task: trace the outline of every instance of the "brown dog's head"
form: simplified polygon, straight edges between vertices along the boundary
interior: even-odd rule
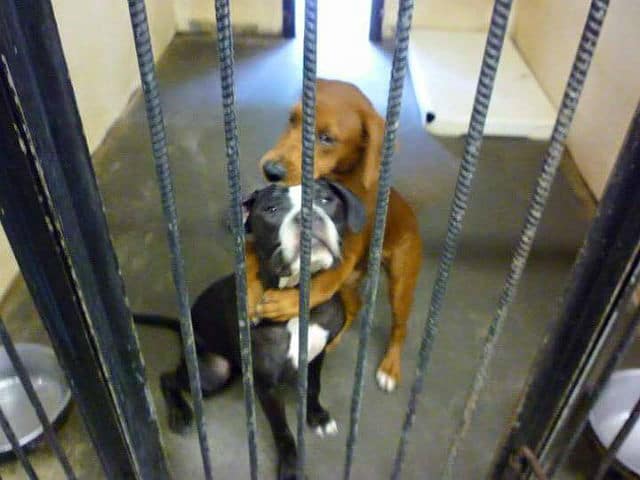
[[[384,132],[384,120],[375,110],[371,103],[357,87],[347,82],[320,79],[317,83],[316,104],[315,179],[332,174],[338,177],[342,174],[358,175],[365,189],[369,190],[378,179],[381,151]],[[302,105],[298,102],[291,111],[288,126],[274,147],[261,158],[260,166],[267,180],[271,182],[281,182],[291,186],[301,182],[302,132]]]

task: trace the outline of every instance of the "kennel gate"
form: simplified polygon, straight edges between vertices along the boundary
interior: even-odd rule
[[[69,78],[50,0],[26,0],[1,2],[0,7],[0,217],[30,291],[61,362],[107,477],[111,478],[170,479],[155,412],[146,383],[144,367]],[[552,476],[575,444],[586,423],[584,408],[593,405],[601,388],[614,369],[640,319],[631,301],[640,271],[640,108],[635,114],[599,208],[573,270],[560,313],[538,355],[512,421],[497,452],[489,477],[498,479]],[[468,394],[460,424],[449,447],[441,477],[451,479],[457,452],[465,438],[499,338],[535,236],[607,10],[608,0],[592,0],[551,138],[496,311],[486,335],[484,350]],[[483,130],[511,8],[512,0],[495,0],[471,118],[449,218],[448,228],[428,311],[404,424],[401,428],[391,478],[400,478],[409,436],[416,415],[416,399],[421,395],[483,138]],[[144,0],[128,0],[131,22],[171,254],[173,274],[205,478],[214,477],[208,446],[172,181],[169,168],[167,143]],[[369,279],[359,323],[360,333],[343,478],[349,479],[356,448],[368,342],[378,284],[381,251],[391,176],[391,164],[405,78],[413,1],[401,0],[399,4],[374,231],[368,261]],[[249,324],[246,317],[246,288],[237,125],[234,92],[233,40],[228,0],[216,0],[217,42],[221,76],[228,178],[235,252],[244,388],[251,478],[258,478]],[[316,1],[305,1],[303,80],[303,217],[299,365],[306,365],[313,158],[315,133]],[[304,471],[306,368],[300,368],[298,387],[298,426],[299,470]],[[0,336],[36,409],[40,407],[1,320]],[[46,437],[69,478],[76,477],[45,415],[39,414]],[[381,1],[376,1],[372,17],[371,37],[379,36]],[[38,478],[18,443],[13,448],[30,478]],[[285,0],[289,15],[284,34],[292,36],[293,3]],[[595,360],[605,365],[595,378],[588,379]],[[9,439],[12,430],[0,410],[0,424]],[[602,472],[613,458],[605,457]]]

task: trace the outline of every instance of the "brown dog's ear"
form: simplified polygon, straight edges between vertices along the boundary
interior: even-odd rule
[[[362,160],[363,164],[362,175],[362,184],[366,190],[370,190],[378,180],[382,153],[382,148],[385,123],[382,117],[373,109],[363,114],[364,140],[364,151]]]

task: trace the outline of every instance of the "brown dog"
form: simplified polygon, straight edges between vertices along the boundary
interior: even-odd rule
[[[310,303],[312,307],[327,301],[339,290],[344,303],[346,315],[345,329],[360,309],[359,282],[365,273],[368,248],[372,233],[385,122],[361,91],[352,84],[330,80],[317,80],[315,177],[326,177],[342,184],[356,194],[367,208],[367,225],[361,234],[347,234],[344,239],[342,260],[338,267],[317,274],[312,281]],[[401,376],[401,353],[415,288],[422,261],[422,245],[414,212],[396,190],[391,189],[383,250],[383,265],[388,273],[390,289],[389,293],[393,316],[391,333],[385,355],[380,364],[376,376],[378,384],[385,392],[394,390]],[[301,105],[297,104],[291,111],[288,127],[274,147],[259,161],[264,174],[269,181],[295,185],[301,182]],[[299,294],[297,288],[262,291],[257,270],[257,259],[250,243],[247,247],[247,275],[249,291],[249,315],[285,321],[299,314]]]

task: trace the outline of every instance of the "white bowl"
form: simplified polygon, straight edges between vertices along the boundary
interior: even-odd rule
[[[640,368],[620,370],[614,373],[611,377],[589,415],[589,420],[597,438],[604,449],[608,448],[628,417],[633,407],[640,397]],[[638,421],[618,451],[616,457],[617,461],[633,473],[640,475],[640,421]]]
[[[22,343],[14,345],[27,371],[48,418],[52,424],[60,417],[70,403],[71,395],[63,373],[51,348],[37,344]],[[38,439],[44,431],[20,381],[8,357],[5,348],[0,348],[0,405],[22,447]],[[0,431],[0,454],[6,453],[12,450],[11,446],[1,429]]]

